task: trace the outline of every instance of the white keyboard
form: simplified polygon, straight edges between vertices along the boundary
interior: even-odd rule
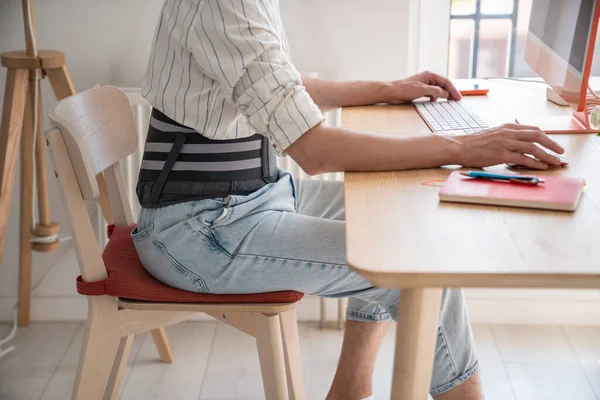
[[[433,132],[443,134],[466,134],[478,132],[489,128],[490,126],[460,101],[449,100],[447,101],[440,101],[420,102],[414,103],[418,112]]]

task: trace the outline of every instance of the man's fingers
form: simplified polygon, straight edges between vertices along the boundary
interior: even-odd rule
[[[432,97],[441,98],[445,98],[445,99],[449,97],[449,93],[445,90],[439,87],[435,86],[425,85],[424,90],[424,95]]]
[[[525,125],[517,123],[507,123],[502,126],[512,129],[527,130],[532,130],[541,131],[540,128],[535,126]]]
[[[525,155],[517,152],[508,152],[505,163],[512,163],[525,166],[529,168],[535,169],[544,170],[548,169],[548,164],[541,161]]]
[[[537,159],[549,165],[560,165],[561,161],[559,158],[548,153],[538,146],[532,143],[523,142],[517,141],[511,141],[507,147],[511,151],[533,156]]]
[[[449,79],[440,75],[430,72],[425,72],[424,74],[426,81],[425,83],[429,85],[436,86],[443,88],[450,95],[446,97],[451,100],[459,100],[463,97]]]
[[[517,140],[522,141],[533,142],[538,143],[546,148],[559,154],[564,153],[564,149],[556,142],[550,138],[547,134],[536,128],[532,129],[518,129],[512,130],[512,137]]]

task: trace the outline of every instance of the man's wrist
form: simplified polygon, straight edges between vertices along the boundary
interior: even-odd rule
[[[351,81],[342,83],[342,84],[346,86],[346,92],[351,96],[346,100],[348,100],[345,105],[370,105],[382,103],[392,103],[393,95],[391,82],[381,81]]]
[[[440,165],[461,165],[462,155],[462,146],[461,141],[458,137],[454,137],[439,135],[434,136],[438,138],[440,145],[439,144],[440,150]]]
[[[393,87],[393,82],[389,81],[376,81],[378,82],[373,82],[374,86],[374,93],[376,93],[377,100],[373,103],[385,103],[389,104],[393,103],[394,98]]]

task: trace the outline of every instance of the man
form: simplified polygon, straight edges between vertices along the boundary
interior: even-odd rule
[[[154,108],[137,190],[143,209],[133,236],[146,270],[164,283],[185,290],[210,293],[248,293],[289,290],[330,297],[350,297],[342,355],[327,399],[358,400],[372,397],[372,372],[387,320],[396,316],[399,291],[374,287],[346,266],[343,185],[337,182],[293,181],[287,172],[276,170],[274,151],[289,155],[309,174],[340,171],[368,171],[425,168],[456,164],[478,168],[510,161],[541,169],[561,162],[534,143],[561,154],[562,148],[535,127],[507,125],[477,134],[451,138],[437,135],[407,138],[323,126],[323,111],[345,106],[385,103],[405,103],[424,96],[455,99],[462,97],[446,78],[427,72],[395,82],[333,82],[301,77],[292,64],[276,0],[166,0],[162,9],[142,92]],[[443,298],[430,394],[441,400],[474,400],[482,398],[475,349],[461,290],[446,290]]]

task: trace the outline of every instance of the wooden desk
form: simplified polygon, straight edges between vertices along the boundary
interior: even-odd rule
[[[598,242],[600,231],[600,137],[593,135],[553,135],[566,150],[565,156],[570,163],[569,168],[538,173],[544,175],[583,176],[587,183],[580,205],[575,213],[519,209],[515,208],[439,203],[437,187],[421,185],[425,181],[444,180],[455,167],[379,173],[346,173],[345,178],[347,233],[347,258],[350,266],[377,286],[402,289],[399,313],[392,398],[404,400],[426,400],[429,387],[441,294],[444,287],[569,288],[600,288],[600,246]],[[539,83],[492,82],[489,96],[465,98],[466,103],[493,126],[527,115],[569,115],[570,109],[557,106],[545,100],[545,86]],[[402,135],[421,135],[431,133],[411,105],[345,108],[342,115],[343,126],[352,129]],[[506,172],[504,166],[495,166],[486,170]]]

